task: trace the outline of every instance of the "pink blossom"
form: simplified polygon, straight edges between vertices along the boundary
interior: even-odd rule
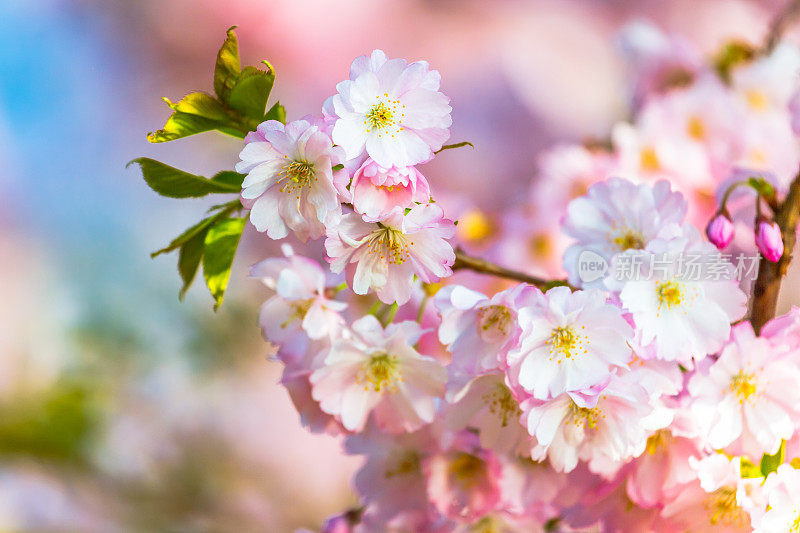
[[[756,229],[755,242],[759,250],[768,261],[775,263],[782,257],[784,250],[784,246],[781,231],[776,222],[762,219],[756,223]]]
[[[477,432],[482,448],[493,450],[498,453],[518,453],[523,454],[530,449],[528,434],[520,419],[522,413],[518,402],[505,382],[504,374],[499,372],[480,375],[466,384],[452,398],[448,398],[450,403],[444,410],[442,415],[443,426],[448,435],[458,434],[461,430],[469,428]]]
[[[645,418],[653,412],[647,391],[633,380],[615,376],[599,394],[587,396],[569,392],[562,394],[551,400],[544,401],[533,398],[524,401],[521,405],[529,433],[536,438],[538,446],[534,451],[534,460],[546,457],[557,471],[570,472],[577,466],[579,460],[587,461],[589,469],[593,472],[612,475],[621,464],[644,451],[649,431]]]
[[[520,331],[517,319],[517,311],[521,306],[533,304],[540,291],[532,286],[521,284],[516,287],[499,292],[490,299],[482,294],[459,285],[450,285],[443,288],[436,294],[435,303],[443,318],[438,331],[439,340],[454,356],[448,367],[450,394],[455,393],[467,381],[481,374],[499,369],[505,366],[505,354],[517,341]]]
[[[562,472],[557,472],[545,461],[534,461],[528,456],[516,456],[512,455],[505,457],[502,463],[502,484],[504,508],[515,514],[524,514],[530,517],[535,517],[542,523],[558,516],[561,505],[557,498],[568,483],[568,476]]]
[[[326,274],[318,263],[312,260],[295,254],[289,245],[283,245],[284,258],[270,258],[251,266],[250,276],[258,279],[276,293],[261,306],[259,321],[265,339],[280,346],[281,352],[286,356],[301,354],[307,350],[308,338],[316,340],[325,338],[332,339],[337,336],[345,322],[339,313],[347,307],[346,303],[329,299],[326,295]]]
[[[652,185],[638,185],[626,180],[613,178],[605,182],[598,183],[590,187],[587,194],[570,202],[563,226],[566,234],[578,241],[564,253],[564,268],[568,271],[570,283],[577,286],[600,287],[602,283],[602,277],[595,280],[582,279],[579,269],[579,259],[584,252],[591,252],[610,263],[615,254],[629,250],[644,249],[666,224],[682,222],[686,212],[686,201],[680,193],[672,191],[668,181],[660,181]]]
[[[282,239],[291,229],[303,242],[310,237],[315,239],[325,234],[325,225],[335,223],[341,215],[341,209],[334,182],[346,180],[346,172],[341,170],[334,173],[333,167],[343,162],[343,153],[320,128],[311,117],[286,124],[271,120],[260,124],[256,132],[249,133],[245,139],[246,143],[240,154],[241,161],[235,165],[236,171],[247,175],[242,184],[242,201],[244,206],[250,208],[250,220],[258,231],[266,231],[271,239]]]
[[[782,356],[768,340],[756,337],[749,322],[743,322],[733,328],[730,341],[723,349],[717,361],[699,369],[689,382],[688,390],[694,400],[691,407],[700,424],[706,428],[705,440],[714,449],[725,449],[735,454],[743,454],[759,459],[763,453],[775,454],[783,439],[789,439],[795,431],[796,421],[800,420],[800,369],[789,360]]]
[[[403,59],[388,59],[382,50],[374,50],[370,56],[361,56],[353,61],[350,72],[350,79],[337,84],[338,94],[333,96],[332,103],[337,118],[332,136],[335,143],[343,147],[348,159],[359,156],[365,150],[372,159],[384,168],[393,166],[404,167],[428,161],[450,136],[449,128],[451,124],[449,98],[439,91],[441,78],[438,72],[430,69],[427,62],[419,61],[409,64]]]
[[[361,431],[371,413],[378,426],[390,432],[413,431],[432,421],[435,413],[435,400],[443,395],[446,378],[446,371],[435,359],[419,354],[413,347],[423,332],[416,322],[407,321],[389,325],[385,330],[373,315],[368,315],[353,323],[351,337],[334,342],[326,356],[322,367],[314,371],[310,378],[313,399],[319,401],[322,411],[339,417],[345,428],[351,431]]]
[[[700,449],[697,443],[692,439],[675,435],[670,429],[660,429],[648,438],[644,453],[634,460],[626,485],[627,494],[638,505],[645,508],[655,507],[666,501],[667,494],[674,493],[676,487],[691,482],[697,476],[690,466],[689,459],[700,455]]]
[[[371,423],[361,433],[348,437],[344,445],[348,453],[365,456],[365,462],[354,477],[354,485],[361,503],[365,508],[362,523],[367,525],[374,524],[377,531],[392,521],[400,520],[417,524],[426,522],[429,515],[430,504],[427,496],[426,480],[422,469],[423,460],[438,449],[434,439],[428,430],[424,429],[409,434],[391,435],[380,432]]]
[[[720,212],[716,214],[709,222],[706,228],[706,234],[709,241],[721,250],[727,247],[734,237],[734,226],[728,214]]]
[[[471,522],[495,509],[501,501],[502,467],[493,452],[479,448],[473,434],[463,433],[454,443],[452,447],[430,456],[424,460],[423,466],[427,482],[427,487],[429,500],[441,514],[450,519],[462,522]]]
[[[796,353],[800,346],[800,308],[793,305],[787,313],[774,318],[765,324],[761,329],[760,336],[769,339],[772,344],[778,347],[782,350],[789,350]]]
[[[416,203],[428,203],[430,199],[430,191],[428,183],[423,174],[414,167],[395,167],[383,168],[374,161],[368,158],[356,172],[350,187],[350,192],[355,210],[362,215],[366,221],[376,221],[389,215],[395,207],[410,208]]]
[[[762,479],[754,478],[745,480],[741,478],[740,462],[741,458],[737,457],[732,459],[721,454],[714,454],[700,459],[694,457],[690,458],[690,465],[697,474],[697,479],[674,490],[674,495],[663,508],[662,515],[678,523],[680,527],[679,531],[718,531],[728,533],[751,532],[750,516],[746,508],[752,498],[757,496]]]
[[[519,320],[522,330],[519,345],[508,353],[508,362],[512,369],[510,380],[539,400],[557,397],[565,392],[578,391],[607,383],[613,372],[613,367],[625,367],[633,355],[627,341],[634,331],[624,319],[620,309],[606,302],[606,297],[599,291],[592,290],[571,292],[568,287],[555,287],[543,295],[539,294],[531,305],[519,310]]]
[[[771,473],[767,478],[764,484],[764,494],[769,506],[764,514],[754,524],[754,533],[765,533],[790,532],[796,531],[800,525],[800,471],[787,464],[779,466],[777,472]]]
[[[623,308],[630,312],[637,329],[639,343],[644,347],[653,342],[656,358],[690,364],[693,357],[697,361],[718,350],[729,337],[730,323],[742,317],[746,310],[746,296],[737,285],[732,264],[722,259],[715,247],[701,238],[699,232],[690,224],[668,226],[642,251],[628,251],[625,259],[643,266],[636,277],[624,281],[619,295]],[[712,263],[719,275],[714,277],[702,273],[680,272],[679,267],[690,256],[698,257],[701,262]]]
[[[455,254],[447,239],[452,238],[455,226],[451,220],[444,218],[442,209],[433,203],[414,206],[407,214],[402,208],[396,208],[378,223],[368,223],[355,214],[345,215],[338,226],[329,228],[325,245],[332,271],[338,274],[346,269],[353,291],[357,294],[366,294],[373,287],[382,302],[404,304],[410,299],[414,276],[426,283],[432,283],[453,273],[450,267],[455,262]]]

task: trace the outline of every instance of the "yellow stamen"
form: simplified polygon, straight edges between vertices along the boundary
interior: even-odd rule
[[[641,233],[631,229],[627,229],[619,234],[614,238],[612,239],[614,243],[620,251],[624,251],[632,249],[640,250],[645,248],[645,241],[644,237]]]
[[[664,305],[671,309],[672,308],[680,305],[682,301],[682,293],[680,284],[674,280],[663,282],[657,282],[656,286],[656,290],[659,306]]]
[[[402,381],[402,375],[399,368],[397,356],[391,356],[385,353],[376,353],[369,358],[362,366],[356,377],[356,383],[364,383],[365,390],[373,389],[376,392],[383,393],[388,392],[392,393],[397,392],[397,383]]]
[[[749,525],[749,516],[743,509],[738,506],[736,499],[736,489],[732,487],[722,487],[711,493],[704,502],[704,506],[709,515],[709,523],[714,526],[720,525],[729,526],[745,527]]]
[[[730,386],[730,391],[736,394],[740,403],[743,403],[749,399],[756,391],[755,376],[752,374],[745,374],[743,370],[731,379]]]
[[[487,403],[489,412],[501,419],[501,427],[506,427],[510,421],[516,421],[521,416],[522,412],[517,402],[512,395],[510,390],[502,383],[497,383],[495,388],[491,391],[485,394],[482,398]]]

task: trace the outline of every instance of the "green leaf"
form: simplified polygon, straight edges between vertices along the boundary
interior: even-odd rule
[[[233,26],[227,30],[227,37],[219,51],[217,57],[214,75],[214,90],[217,95],[222,101],[226,101],[240,73],[240,66],[238,44],[237,37],[234,30],[237,26]]]
[[[223,209],[219,212],[202,220],[189,228],[169,243],[166,247],[151,253],[151,259],[163,253],[168,253],[178,248],[200,233],[205,231],[212,225],[223,218],[227,217],[237,206],[239,200],[216,206]]]
[[[201,197],[211,193],[239,193],[242,188],[222,180],[209,180],[203,177],[185,172],[150,158],[137,158],[127,164],[136,164],[140,166],[146,183],[156,192],[163,196],[175,198],[184,198]]]
[[[230,278],[231,268],[241,235],[245,226],[245,218],[230,218],[221,221],[212,227],[208,232],[205,238],[205,251],[202,259],[204,275],[207,285],[215,301],[214,310],[218,309],[222,302]]]
[[[238,173],[234,171],[221,171],[213,176],[210,180],[216,183],[219,183],[234,187],[240,192],[242,188],[242,183],[246,175]]]
[[[183,300],[196,275],[198,269],[204,252],[205,244],[205,239],[208,231],[208,227],[198,232],[181,246],[178,261],[178,270],[183,281],[183,285],[179,293],[179,300]]]
[[[777,471],[777,470],[780,465],[784,463],[786,441],[782,440],[779,450],[775,454],[771,455],[764,454],[761,459],[760,464],[760,469],[761,473],[765,478],[769,473]]]
[[[239,75],[234,86],[231,90],[227,102],[231,107],[246,117],[258,122],[262,121],[265,114],[266,105],[275,79],[274,72],[270,64],[266,63],[269,68],[267,72],[251,66],[244,67]]]
[[[162,129],[147,134],[147,140],[151,143],[160,143],[175,140],[208,131],[224,127],[224,123],[219,121],[192,114],[176,111],[169,118]],[[244,133],[237,133],[238,136],[243,137]],[[225,133],[232,133],[229,130]]]
[[[223,121],[228,120],[228,116],[224,107],[217,99],[203,92],[195,92],[187,95],[177,103],[173,103],[165,97],[163,99],[171,109],[184,113],[204,117],[212,120]]]
[[[276,102],[269,110],[264,117],[262,121],[272,120],[276,120],[280,122],[285,124],[286,120],[286,111],[284,107],[279,103],[281,102]]]

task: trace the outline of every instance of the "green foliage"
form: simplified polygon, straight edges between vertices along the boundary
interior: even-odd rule
[[[214,90],[218,97],[223,101],[227,100],[231,90],[234,86],[240,71],[239,53],[237,36],[234,31],[236,25],[227,30],[227,36],[218,53],[214,73]]]
[[[275,78],[275,70],[268,61],[261,61],[268,69],[262,70],[253,66],[240,67],[238,43],[233,27],[227,31],[227,37],[217,55],[213,84],[216,97],[203,92],[190,93],[175,104],[165,97],[164,100],[173,112],[162,129],[149,133],[147,138],[150,143],[157,143],[171,141],[207,131],[216,130],[226,134],[242,138],[265,120],[274,119],[285,123],[285,110],[278,102],[265,113],[267,103]]]
[[[205,239],[208,232],[207,227],[180,245],[178,264],[178,271],[183,281],[183,285],[179,293],[179,300],[183,300],[195,277],[204,253],[205,245]]]
[[[204,276],[208,287],[215,300],[214,310],[221,305],[230,277],[232,264],[239,241],[245,225],[246,219],[242,218],[228,218],[219,222],[210,228],[206,234],[204,243],[205,249],[202,259]]]
[[[84,458],[99,421],[99,415],[94,397],[87,386],[73,381],[60,382],[51,389],[18,398],[11,403],[0,405],[0,455],[9,455],[22,454],[49,460],[79,462]]]
[[[212,130],[242,138],[265,120],[286,121],[286,111],[278,101],[267,110],[267,104],[275,79],[275,70],[268,61],[261,62],[265,69],[254,66],[241,67],[235,26],[228,29],[226,38],[218,52],[213,77],[214,95],[201,92],[190,93],[176,103],[163,98],[173,112],[162,129],[148,134],[148,140],[155,143],[169,141]],[[237,199],[211,207],[210,214],[175,238],[166,246],[152,253],[151,257],[178,250],[178,271],[183,283],[178,297],[182,300],[196,277],[201,265],[206,283],[214,299],[216,310],[222,302],[230,277],[232,263],[245,223],[245,218],[231,218],[243,208]],[[138,164],[148,185],[160,195],[173,198],[195,198],[218,193],[241,193],[244,175],[231,171],[221,171],[209,179],[183,171],[149,158],[138,158],[128,164]]]
[[[777,471],[778,467],[784,462],[785,456],[785,449],[786,441],[782,440],[779,450],[775,454],[771,455],[764,454],[761,459],[760,464],[760,469],[761,473],[765,478],[769,473]]]
[[[229,218],[232,213],[242,209],[238,199],[212,208],[216,212],[192,226],[171,241],[167,246],[152,253],[151,258],[179,249],[178,268],[183,284],[178,296],[182,301],[191,285],[202,261],[207,286],[215,300],[215,311],[221,303],[227,286],[234,255],[244,226],[244,218]]]
[[[206,178],[185,172],[150,158],[138,158],[128,163],[128,165],[136,164],[140,166],[146,183],[156,192],[163,196],[174,198],[193,198],[200,197],[213,193],[237,193],[241,191],[241,184],[244,176],[230,171],[220,172],[211,179]]]

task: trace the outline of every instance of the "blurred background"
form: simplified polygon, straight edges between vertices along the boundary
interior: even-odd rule
[[[614,42],[620,27],[633,20],[646,20],[691,40],[708,56],[732,36],[759,42],[781,2],[733,0],[609,0],[603,1],[417,0],[1,0],[0,5],[0,271],[3,297],[0,307],[0,531],[290,531],[298,527],[318,528],[325,516],[355,503],[348,481],[359,462],[342,454],[337,439],[305,432],[285,390],[277,384],[281,365],[270,360],[256,323],[258,306],[267,294],[263,286],[247,278],[247,266],[277,251],[265,236],[248,231],[239,250],[228,296],[220,311],[213,314],[211,297],[199,282],[179,304],[175,256],[148,256],[201,217],[209,202],[160,198],[147,188],[136,168],[124,168],[129,159],[150,156],[191,172],[208,175],[234,166],[241,141],[210,133],[162,145],[148,145],[144,134],[160,127],[169,114],[160,97],[176,99],[193,90],[210,90],[214,57],[228,27],[237,24],[243,65],[267,58],[279,73],[273,93],[286,106],[290,120],[318,111],[356,56],[381,47],[391,56],[427,60],[443,74],[443,91],[453,99],[453,141],[470,140],[477,147],[447,154],[424,168],[434,191],[459,190],[451,204],[497,213],[527,194],[539,152],[556,142],[607,136],[612,124],[628,115],[624,62]]]

